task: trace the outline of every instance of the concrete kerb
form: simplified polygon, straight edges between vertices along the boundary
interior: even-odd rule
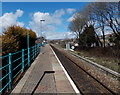
[[[50,47],[57,60],[65,74],[71,85],[77,95],[81,95],[80,91],[78,89],[75,84],[72,80],[63,66],[59,59],[54,51],[50,45]]]

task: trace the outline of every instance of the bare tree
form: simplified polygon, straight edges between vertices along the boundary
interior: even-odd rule
[[[89,11],[89,16],[93,22],[97,24],[94,24],[96,29],[100,28],[102,33],[103,43],[104,48],[105,46],[105,27],[109,27],[117,37],[118,38],[120,39],[119,24],[120,26],[119,17],[119,10],[118,6],[119,6],[118,2],[97,2],[93,3],[90,3],[87,7],[87,8]]]
[[[77,40],[78,38],[78,42],[80,42],[80,36],[82,31],[86,24],[86,18],[80,16],[78,12],[74,17],[74,18],[70,23],[68,27],[70,31],[74,32],[76,35]],[[79,43],[78,43],[79,45],[81,44]]]
[[[103,26],[98,26],[100,27],[103,27],[104,26],[104,28],[106,26],[112,29],[113,33],[120,39],[119,26],[120,25],[119,18],[119,11],[118,6],[119,8],[119,3],[117,2],[103,2],[99,3],[93,3],[93,8],[92,6],[93,10],[93,15],[97,16],[93,19],[97,19],[95,20],[99,23],[104,23],[102,24]],[[101,18],[103,19],[100,19]]]
[[[95,9],[94,4],[95,3],[90,3],[81,11],[77,13],[81,16],[79,17],[85,18],[85,26],[88,27],[91,25],[95,28],[94,29],[98,30],[97,29],[102,27],[100,26],[95,27],[97,26],[95,26],[97,23],[96,19],[97,21],[96,16],[94,12],[94,7]],[[95,32],[96,37],[99,44],[97,44],[98,47],[100,44],[101,48],[103,45],[99,38],[98,34]]]
[[[120,41],[120,34],[119,30],[120,32],[119,24],[120,26],[119,15],[119,3],[117,2],[96,2],[94,3],[90,3],[81,11],[80,11],[77,13],[76,14],[73,21],[70,23],[69,28],[69,29],[75,33],[78,39],[79,39],[81,33],[84,28],[85,27],[89,27],[89,25],[90,25],[94,26],[95,30],[100,29],[102,33],[103,43],[102,45],[102,42],[100,40],[98,35],[96,31],[96,36],[98,40],[101,45],[101,46],[105,47],[105,38],[106,30],[105,32],[106,27],[109,27]]]

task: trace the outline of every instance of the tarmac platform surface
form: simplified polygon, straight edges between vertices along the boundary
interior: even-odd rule
[[[46,46],[41,48],[41,53],[37,56],[36,60],[32,63],[29,69],[28,69],[23,77],[16,86],[13,90],[11,94],[18,93],[22,93],[20,94],[27,93],[33,94],[36,93],[76,93],[73,86],[72,86],[70,81],[66,75],[63,69],[60,64],[59,60],[57,59],[55,54],[49,44],[46,44],[48,45],[44,45]]]

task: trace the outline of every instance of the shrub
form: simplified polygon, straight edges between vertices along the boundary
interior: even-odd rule
[[[27,48],[27,30],[29,33],[29,38],[30,46],[31,46],[35,45],[36,35],[36,33],[31,30],[26,29],[18,26],[13,26],[9,27],[4,33],[3,31],[2,40],[2,51],[3,55],[7,55],[6,54],[18,51],[24,48]]]

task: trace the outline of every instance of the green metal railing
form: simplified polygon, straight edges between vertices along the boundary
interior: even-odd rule
[[[8,89],[8,91],[12,89],[12,88],[15,83],[13,85],[13,83],[15,80],[19,75],[19,74],[24,73],[24,72],[30,65],[35,59],[40,52],[40,49],[39,44],[36,45],[27,49],[23,49],[20,51],[13,53],[9,53],[8,55],[0,57],[0,59],[5,60],[5,62],[7,62],[5,65],[0,68],[1,72],[2,70],[6,70],[6,74],[4,74],[4,77],[3,75],[1,79],[0,77],[0,81],[2,85],[2,81],[5,81],[4,84],[0,90],[0,94],[1,93],[6,89]],[[18,58],[16,57],[17,55],[18,57]]]

